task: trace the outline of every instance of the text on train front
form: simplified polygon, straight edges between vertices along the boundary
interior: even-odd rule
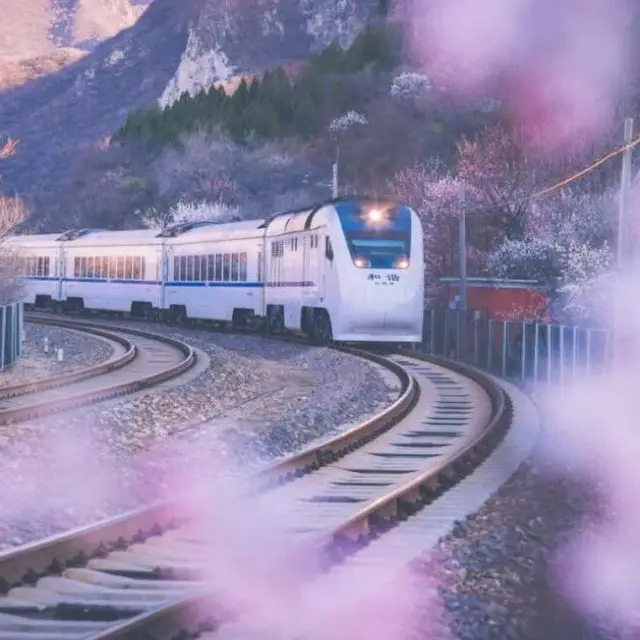
[[[399,205],[389,205],[362,202],[338,204],[336,208],[353,262],[356,267],[364,269],[406,269],[410,266],[411,234],[411,212],[407,207]]]

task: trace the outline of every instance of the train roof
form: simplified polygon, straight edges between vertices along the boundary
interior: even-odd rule
[[[60,234],[56,233],[51,234],[9,234],[1,240],[8,245],[15,245],[26,246],[47,244],[48,243],[53,244]]]
[[[161,237],[170,238],[169,242],[177,240],[184,240],[187,242],[195,242],[209,240],[220,240],[244,237],[251,238],[261,236],[263,232],[259,229],[264,221],[263,219],[249,220],[225,223],[221,223],[213,221],[205,221],[180,225],[175,225],[161,231],[158,235]]]
[[[159,236],[157,230],[151,229],[142,229],[120,230],[113,231],[98,229],[84,229],[79,231],[75,230],[69,231],[59,235],[56,241],[62,241],[69,242],[72,246],[125,245],[137,245],[152,244],[150,245],[162,244],[162,240],[156,236]]]

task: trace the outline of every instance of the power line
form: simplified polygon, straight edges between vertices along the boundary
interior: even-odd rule
[[[624,145],[605,155],[587,167],[552,185],[529,195],[500,205],[486,206],[473,208],[467,213],[478,213],[489,212],[497,208],[516,206],[537,198],[546,196],[553,192],[578,180],[607,162],[613,158],[623,153],[628,150],[640,145],[640,135],[628,144]]]

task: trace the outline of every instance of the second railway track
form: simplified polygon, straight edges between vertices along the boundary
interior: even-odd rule
[[[402,395],[389,409],[347,432],[276,463],[252,478],[252,487],[258,492],[236,506],[240,509],[257,508],[263,500],[280,505],[285,545],[327,567],[350,557],[399,522],[424,509],[483,461],[504,436],[512,418],[508,396],[486,376],[468,368],[407,354],[390,357],[386,363],[403,381]],[[205,589],[202,568],[207,561],[206,544],[179,516],[174,504],[169,503],[145,509],[0,555],[0,578],[6,595],[0,598],[0,640],[110,640],[126,638],[173,639],[188,638],[207,631],[221,640],[247,637],[240,622],[231,621],[224,606],[212,608],[211,593],[224,594],[225,584],[209,580],[216,567],[209,567]],[[370,354],[370,358],[382,362],[386,359]]]
[[[196,355],[191,346],[178,340],[146,331],[130,328],[120,328],[96,323],[37,316],[26,316],[26,322],[88,333],[107,341],[114,347],[114,353],[107,361],[75,371],[30,382],[0,389],[0,425],[31,419],[141,390],[179,376],[195,365]]]

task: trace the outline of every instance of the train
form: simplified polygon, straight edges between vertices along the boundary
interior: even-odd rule
[[[320,342],[420,342],[422,335],[424,296],[423,232],[419,217],[408,205],[364,196],[343,196],[299,210],[278,213],[262,219],[224,223],[212,221],[183,222],[160,229],[117,230],[77,229],[62,233],[7,236],[3,245],[18,254],[23,268],[25,306],[36,309],[51,309],[60,313],[107,312],[175,323],[201,320],[229,323],[240,329],[258,323],[269,333],[301,332]]]

